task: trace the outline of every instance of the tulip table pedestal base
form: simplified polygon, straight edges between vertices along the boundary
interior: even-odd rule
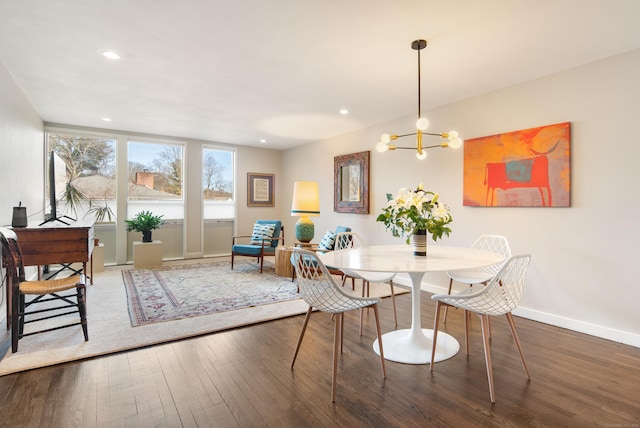
[[[382,336],[383,348],[385,359],[396,362],[410,364],[429,364],[431,359],[433,330],[429,329],[423,329],[415,332],[410,329],[398,330],[387,333]],[[436,351],[434,362],[442,361],[453,357],[459,350],[459,344],[457,340],[447,333],[440,331],[438,334]],[[373,345],[374,351],[379,354],[379,347],[377,339]]]

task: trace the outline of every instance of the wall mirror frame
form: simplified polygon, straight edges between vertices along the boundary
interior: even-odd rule
[[[338,156],[334,157],[334,211],[340,213],[369,214],[369,173],[370,151],[361,152]]]

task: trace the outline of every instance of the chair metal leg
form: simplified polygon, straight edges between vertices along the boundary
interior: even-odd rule
[[[526,374],[528,379],[531,379],[527,364],[526,363],[523,351],[517,334],[515,324],[513,318],[512,313],[508,313],[504,315],[506,315],[513,338],[516,345]]]
[[[442,303],[438,300],[436,303],[436,311],[434,321],[433,335],[432,342],[432,348],[430,364],[430,372],[432,372],[434,363],[436,348],[437,337],[439,324],[440,312]]]
[[[380,355],[382,370],[383,374],[383,378],[387,379],[386,378],[386,370],[384,358],[383,344],[382,339],[381,328],[377,303],[373,305],[377,333]]]
[[[489,319],[489,315],[481,315],[482,332],[484,349],[486,366],[490,393],[490,398],[492,403],[495,403],[495,398],[493,377],[491,359],[489,337]]]
[[[334,346],[333,353],[332,376],[331,397],[331,401],[335,403],[336,390],[337,368],[337,363],[338,359],[339,349],[340,332],[342,328],[344,313],[336,313],[336,320],[334,328]]]
[[[291,362],[290,368],[293,369],[299,350],[309,321],[313,308],[310,306],[306,314],[305,318],[299,337],[294,355]]]
[[[449,306],[447,304],[444,309],[443,322],[446,323],[448,311]],[[450,295],[452,290],[452,286],[453,278],[450,278],[450,281],[447,295],[448,294]]]

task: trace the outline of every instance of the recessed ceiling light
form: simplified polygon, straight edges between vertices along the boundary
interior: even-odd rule
[[[346,115],[350,112],[345,108],[343,108],[338,112],[342,115]]]
[[[102,120],[106,122],[110,122],[111,120],[111,119],[107,117],[103,117]]]
[[[260,143],[266,143],[266,140],[264,139],[260,139]]]
[[[116,60],[121,59],[121,56],[117,53],[113,51],[103,51],[102,54],[105,58]]]

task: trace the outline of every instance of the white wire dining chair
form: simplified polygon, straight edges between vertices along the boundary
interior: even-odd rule
[[[342,353],[344,319],[344,313],[348,311],[371,307],[374,311],[378,342],[380,346],[380,356],[383,378],[387,378],[382,343],[382,339],[378,308],[379,298],[372,298],[353,296],[337,284],[331,274],[315,253],[301,248],[293,248],[294,265],[300,293],[305,301],[309,305],[300,334],[291,364],[291,370],[293,368],[313,309],[334,314],[334,339],[332,373],[331,401],[335,403],[338,354]]]
[[[526,277],[526,272],[531,258],[529,254],[511,256],[486,286],[473,286],[452,295],[447,294],[433,295],[432,299],[436,301],[436,308],[430,371],[433,371],[433,363],[435,355],[440,311],[443,306],[464,309],[466,355],[469,355],[469,326],[467,312],[476,313],[481,319],[482,332],[486,366],[491,402],[495,403],[495,397],[489,337],[489,316],[505,315],[524,368],[527,378],[531,378],[529,372],[518,336],[512,314],[512,310],[516,308],[521,298]]]
[[[368,297],[370,292],[370,283],[389,283],[390,287],[394,318],[395,327],[397,327],[397,318],[394,286],[393,281],[396,273],[392,272],[359,271],[342,269],[344,275],[342,282],[343,287],[348,278],[353,278],[362,280],[362,297]],[[336,235],[335,246],[336,251],[347,249],[362,247],[365,243],[360,236],[355,232],[341,232]],[[361,319],[360,334],[362,334],[362,323],[363,313],[361,313]]]
[[[496,264],[479,268],[448,271],[447,273],[450,279],[448,293],[451,294],[454,281],[469,285],[478,284],[482,284],[486,285],[498,271],[506,260],[511,256],[511,251],[507,238],[501,235],[481,235],[476,239],[471,248],[504,255],[504,261]],[[448,311],[448,307],[444,310],[443,321],[446,323]]]

